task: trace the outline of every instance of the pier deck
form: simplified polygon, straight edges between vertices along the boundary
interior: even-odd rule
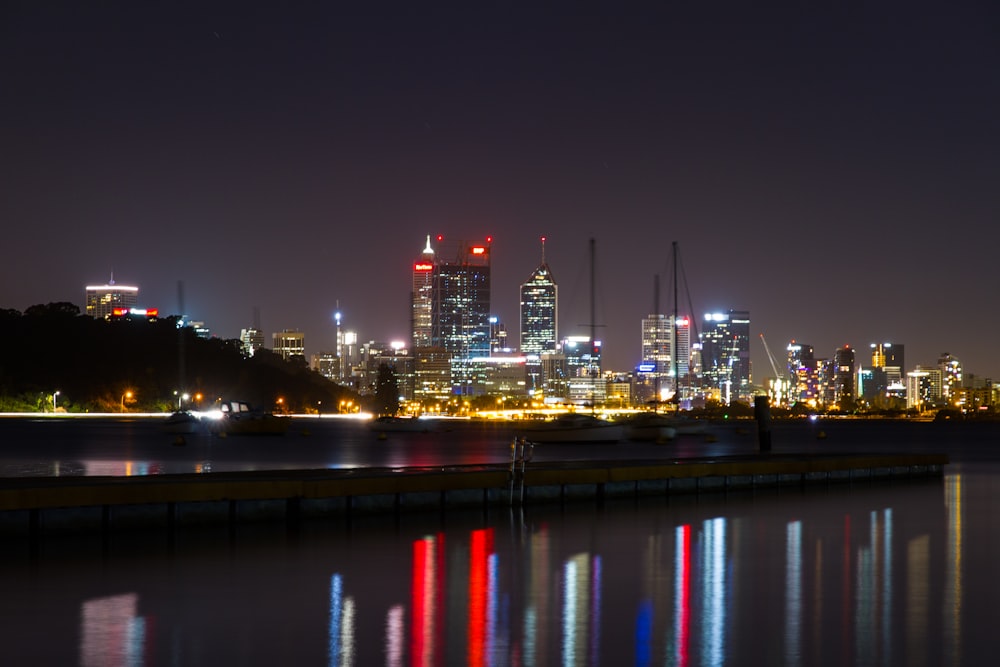
[[[732,491],[781,486],[866,483],[884,480],[941,476],[949,458],[942,454],[843,454],[827,456],[759,454],[702,459],[676,459],[543,463],[515,461],[510,465],[264,471],[120,477],[73,477],[9,478],[0,480],[0,532],[67,530],[113,529],[133,525],[201,523],[215,521],[283,520],[293,522],[305,517],[347,515],[357,513],[499,506],[547,502]]]

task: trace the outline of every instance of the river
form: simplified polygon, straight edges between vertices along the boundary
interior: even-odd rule
[[[6,534],[0,544],[2,607],[0,638],[6,664],[117,665],[763,665],[991,665],[997,642],[992,612],[1000,587],[994,574],[1000,551],[996,517],[1000,515],[1000,424],[823,422],[775,426],[774,451],[936,451],[952,457],[943,478],[764,490],[505,508],[312,520],[293,533],[274,523],[187,529],[168,536],[161,531],[46,536],[34,559],[22,542]],[[291,466],[326,467],[504,461],[509,454],[508,433],[498,428],[375,437],[363,430],[302,421],[283,439],[190,439],[180,447],[144,422],[104,421],[80,424],[0,420],[0,465],[11,474],[146,474]],[[690,439],[663,446],[616,445],[612,452],[577,447],[540,449],[536,455],[551,460],[587,457],[718,456],[755,450],[753,428],[722,424],[709,439]]]

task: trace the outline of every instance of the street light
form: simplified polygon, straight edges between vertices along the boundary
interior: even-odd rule
[[[133,396],[133,391],[126,391],[121,398],[121,412],[124,413],[125,409],[125,400],[127,399],[131,400]]]
[[[57,397],[61,392],[57,390],[53,393],[52,400],[53,412],[56,412],[57,404]]]

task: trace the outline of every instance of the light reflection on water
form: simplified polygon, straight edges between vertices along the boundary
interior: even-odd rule
[[[972,489],[988,490],[993,477],[948,475],[945,481],[814,493],[778,492],[735,501],[708,498],[610,506],[604,509],[543,507],[481,519],[370,519],[379,529],[322,525],[293,540],[279,531],[260,542],[242,543],[214,535],[203,549],[182,533],[167,560],[159,551],[129,552],[127,536],[112,544],[112,551],[70,560],[68,550],[87,552],[89,545],[62,541],[44,544],[39,562],[12,561],[0,580],[17,610],[0,618],[0,638],[12,659],[45,657],[50,663],[91,665],[218,664],[218,658],[238,655],[242,664],[272,664],[281,655],[298,664],[361,665],[532,665],[911,664],[960,664],[985,646],[967,643],[970,626],[982,643],[993,639],[980,625],[992,616],[986,607],[970,617],[965,546],[970,537],[990,546],[991,523],[970,521],[963,511],[964,494]],[[990,571],[975,571],[980,604],[998,590]],[[73,656],[56,642],[37,642],[41,632],[80,637]],[[992,564],[996,547],[979,558]]]

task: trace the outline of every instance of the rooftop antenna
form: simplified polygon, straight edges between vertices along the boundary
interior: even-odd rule
[[[542,264],[545,264],[546,260],[545,257],[545,249],[546,237],[542,235],[541,240],[541,244]]]

